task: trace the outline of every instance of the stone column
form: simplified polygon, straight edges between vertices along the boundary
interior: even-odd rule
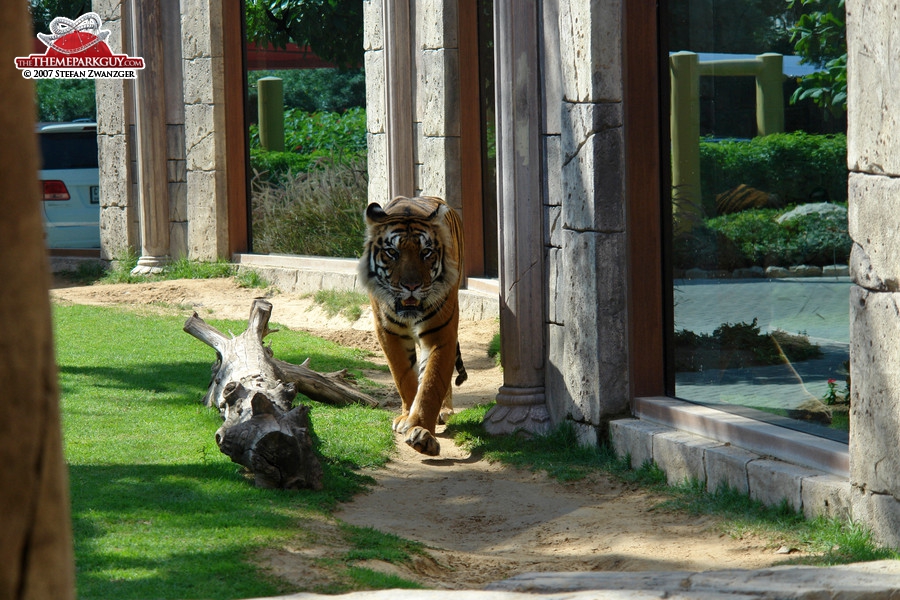
[[[555,280],[559,286],[555,303],[564,323],[562,341],[556,333],[548,364],[552,373],[562,373],[562,383],[556,378],[548,408],[554,421],[571,420],[582,444],[593,445],[606,435],[608,420],[627,413],[629,401],[627,307],[628,298],[624,137],[623,125],[622,0],[561,0],[559,15],[563,98],[561,114],[562,211],[561,244]]]
[[[497,95],[497,168],[500,240],[500,312],[501,350],[504,380],[496,399],[497,403],[485,417],[485,428],[491,434],[510,433],[519,430],[540,433],[548,431],[550,420],[545,403],[545,355],[543,229],[540,83],[538,79],[539,16],[536,3],[524,3],[513,0],[498,0],[495,4],[495,52]]]
[[[871,529],[878,542],[891,547],[900,546],[900,399],[900,351],[896,342],[900,334],[900,245],[896,233],[900,227],[900,157],[896,151],[896,140],[900,138],[900,78],[893,44],[899,27],[898,2],[867,2],[863,0],[848,0],[846,4],[848,56],[848,164],[850,171],[848,190],[848,222],[853,245],[850,263],[853,286],[850,293],[850,370],[852,375],[850,425],[850,475],[853,488],[852,516]]]
[[[135,83],[136,141],[141,223],[141,255],[133,272],[147,274],[157,272],[169,261],[169,213],[166,145],[165,90],[165,77],[161,7],[159,3],[132,0],[133,28],[136,54],[144,59],[145,69],[139,73]]]
[[[187,246],[189,258],[206,261],[229,257],[229,242],[226,112],[223,6],[227,0],[180,0],[181,12],[184,115],[184,132],[187,209]]]
[[[383,4],[383,0],[363,0],[364,30],[363,42],[365,51],[364,59],[366,94],[368,189],[368,202],[378,202],[382,204],[388,201],[390,193],[387,164],[386,103],[386,95],[387,81],[386,76]]]
[[[136,211],[128,136],[131,118],[133,81],[116,79],[100,79],[95,81],[97,113],[98,159],[103,168],[99,169],[101,259],[114,260],[125,256],[130,249],[137,246],[138,234],[135,215]],[[134,55],[132,48],[126,43],[131,31],[124,14],[128,0],[120,0],[116,2],[95,2],[93,9],[101,16],[104,30],[111,31],[107,43],[113,52]]]

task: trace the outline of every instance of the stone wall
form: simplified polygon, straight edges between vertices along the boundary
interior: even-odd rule
[[[163,55],[165,78],[165,123],[155,124],[166,129],[167,198],[160,200],[166,207],[161,212],[168,217],[168,241],[163,244],[166,258],[188,257],[201,260],[214,260],[228,255],[227,201],[225,173],[224,77],[221,0],[169,0],[160,4],[164,32]],[[101,258],[112,261],[130,252],[142,254],[142,231],[136,145],[134,82],[126,80],[99,80],[96,85],[100,171],[101,217]],[[142,55],[132,42],[132,24],[126,0],[94,0],[93,9],[103,18],[103,28],[111,31],[108,41],[113,52]]]
[[[375,201],[383,204],[389,200],[388,164],[386,125],[387,115],[385,92],[386,79],[384,37],[384,14],[382,0],[363,0],[364,28],[364,65],[366,76],[367,156],[368,172],[368,197],[370,202]]]
[[[200,260],[212,260],[228,255],[227,201],[225,169],[224,49],[223,44],[222,0],[181,0],[182,51],[184,75],[184,92],[185,129],[184,142],[187,176],[187,195],[189,200],[187,210],[188,229],[187,244],[189,257]]]
[[[430,0],[422,2],[409,2],[410,47],[397,50],[409,51],[410,71],[407,75],[410,79],[412,98],[411,113],[403,116],[404,121],[398,127],[409,128],[413,138],[414,181],[409,193],[439,196],[457,209],[461,208],[459,177],[460,169],[457,10],[457,0]],[[364,0],[364,38],[367,97],[367,127],[369,182],[369,200],[383,203],[391,199],[388,136],[389,119],[387,106],[385,37],[391,35],[390,28],[396,26],[386,22],[383,0]]]
[[[867,524],[881,541],[895,547],[900,546],[900,363],[900,247],[896,233],[900,230],[900,155],[896,150],[900,135],[900,66],[892,49],[900,26],[900,1],[848,0],[846,4],[848,53],[848,101],[849,231],[854,243],[851,258],[851,276],[854,283],[850,298],[852,398],[850,451],[851,481],[854,491],[853,515],[856,519]]]
[[[597,443],[598,436],[604,437],[610,418],[628,413],[627,300],[623,122],[622,21],[621,0],[559,0],[558,21],[561,100],[559,157],[553,139],[547,136],[547,163],[559,165],[548,170],[547,186],[550,196],[547,200],[550,221],[548,245],[549,300],[548,409],[555,423],[565,418],[578,424],[583,441]],[[545,43],[553,45],[554,39],[545,36]],[[559,105],[547,97],[548,107]]]
[[[137,209],[135,198],[133,168],[132,126],[134,118],[131,110],[133,86],[128,80],[112,80],[102,79],[95,82],[97,111],[98,159],[102,167],[99,172],[100,204],[101,259],[112,260],[140,246]],[[100,16],[103,22],[103,29],[111,31],[106,41],[114,53],[134,53],[130,43],[129,24],[124,18],[121,0],[107,1],[95,0],[92,7]]]

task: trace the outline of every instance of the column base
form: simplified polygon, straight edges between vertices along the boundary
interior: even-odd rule
[[[533,434],[545,434],[549,432],[551,425],[551,420],[545,404],[544,387],[519,388],[507,386],[501,386],[497,396],[497,404],[488,411],[483,422],[486,431],[492,435],[508,434],[522,431]]]
[[[151,275],[161,273],[170,262],[170,258],[167,256],[160,257],[148,256],[141,256],[139,259],[136,267],[132,269],[131,274],[134,275]]]

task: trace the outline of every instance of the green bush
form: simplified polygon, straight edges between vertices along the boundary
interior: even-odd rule
[[[323,111],[328,112],[342,112],[348,109],[365,106],[365,74],[362,68],[346,69],[323,68],[319,69],[305,69],[262,71],[254,71],[248,74],[248,98],[251,118],[256,121],[258,109],[258,99],[257,82],[259,78],[273,76],[283,79],[284,105],[288,108],[294,108],[309,112]]]
[[[751,323],[723,323],[710,334],[699,334],[683,329],[675,332],[675,364],[676,372],[694,372],[715,369],[728,369],[781,364],[788,361],[794,362],[820,358],[823,354],[818,344],[811,343],[807,335],[794,335],[778,330],[765,335],[761,332],[755,317]]]
[[[367,203],[366,167],[364,157],[343,163],[335,161],[321,163],[318,168],[303,172],[289,173],[276,183],[255,177],[252,186],[253,251],[260,253],[277,253],[341,257],[357,257],[361,255],[365,233],[363,213]]]
[[[756,137],[748,141],[727,140],[723,141],[700,141],[700,165],[703,210],[706,216],[716,216],[715,196],[743,184],[776,195],[783,205],[800,204],[814,201],[847,202],[846,136],[842,134],[828,135],[812,135],[801,132]]]
[[[842,213],[811,214],[797,217],[780,224],[775,219],[785,211],[774,209],[759,209],[712,218],[705,223],[709,229],[720,234],[736,246],[747,263],[762,266],[818,265],[844,264],[848,261],[852,242],[848,233],[846,215]]]
[[[710,270],[718,269],[729,270],[755,265],[760,267],[805,265],[822,266],[847,263],[852,245],[848,232],[846,216],[841,213],[812,214],[797,217],[779,225],[776,218],[788,209],[752,209],[743,212],[720,216],[707,220],[688,235],[676,237],[673,242],[673,265],[680,269],[700,268]]]
[[[285,110],[285,152],[263,150],[260,146],[258,125],[250,125],[250,158],[251,168],[258,178],[278,184],[293,175],[334,162],[354,162],[366,149],[366,111],[356,107],[342,114],[321,112],[309,113],[294,109]]]

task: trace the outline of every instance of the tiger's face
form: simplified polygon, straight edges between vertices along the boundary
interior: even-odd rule
[[[365,279],[371,292],[383,306],[392,307],[395,314],[402,319],[411,319],[429,311],[435,304],[440,303],[451,285],[444,259],[444,244],[433,222],[441,208],[429,213],[423,213],[401,203],[388,204],[387,211],[377,204],[370,205],[366,212],[368,236]]]

